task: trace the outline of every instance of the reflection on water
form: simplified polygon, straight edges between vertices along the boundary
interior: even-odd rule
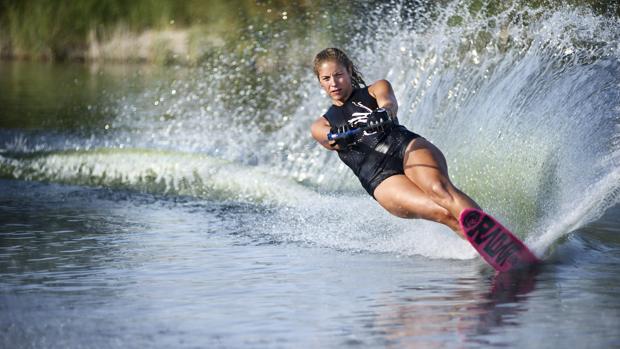
[[[397,298],[389,297],[379,305],[381,310],[371,326],[381,333],[389,347],[400,348],[444,348],[459,343],[464,346],[472,343],[482,345],[504,345],[509,346],[511,342],[495,343],[488,337],[492,334],[503,331],[502,327],[519,326],[517,319],[520,313],[527,311],[527,295],[535,289],[536,276],[540,270],[528,270],[515,273],[498,274],[488,278],[482,276],[454,279],[450,285],[434,285],[430,288],[416,287],[405,287],[399,291]],[[437,276],[435,282],[441,277]],[[490,288],[485,292],[485,287]]]
[[[92,130],[113,120],[115,111],[111,101],[120,100],[129,93],[135,93],[165,76],[171,76],[172,70],[165,70],[155,67],[136,65],[91,65],[69,64],[44,64],[32,62],[16,62],[0,61],[0,128],[19,128],[23,129],[44,128],[51,130],[63,130],[74,131],[82,129]]]

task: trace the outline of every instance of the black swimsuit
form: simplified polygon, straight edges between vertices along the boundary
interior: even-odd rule
[[[364,132],[360,134],[352,141],[350,146],[345,149],[338,150],[339,157],[347,166],[351,168],[367,192],[374,198],[374,191],[382,181],[393,175],[404,174],[403,161],[406,149],[410,141],[421,136],[408,130],[403,125],[396,125],[389,130],[377,132]],[[366,124],[368,115],[378,107],[376,100],[368,93],[368,86],[354,90],[346,102],[341,106],[332,105],[324,115],[331,127],[335,128],[345,126],[352,128],[359,127]]]

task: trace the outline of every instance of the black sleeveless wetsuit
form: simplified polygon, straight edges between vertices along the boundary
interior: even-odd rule
[[[403,126],[397,124],[393,127],[384,131],[370,132],[363,132],[355,137],[350,146],[338,151],[339,157],[347,166],[351,168],[367,192],[374,197],[374,191],[381,182],[392,175],[404,174],[403,159],[407,145],[414,139],[420,136],[408,130]],[[353,89],[352,94],[342,106],[332,105],[324,115],[333,129],[347,125],[350,129],[365,125],[369,114],[378,107],[376,99],[369,94],[368,87]]]

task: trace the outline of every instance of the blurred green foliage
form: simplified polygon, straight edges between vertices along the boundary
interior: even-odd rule
[[[119,31],[138,33],[148,30],[190,29],[193,37],[203,35],[218,37],[223,41],[234,41],[239,38],[240,31],[250,23],[259,21],[267,22],[276,18],[282,18],[284,13],[302,14],[320,7],[313,1],[288,1],[284,0],[264,1],[232,0],[131,0],[83,0],[75,1],[53,0],[0,0],[0,52],[4,55],[38,58],[60,59],[71,58],[73,52],[86,50],[90,40],[104,40]]]
[[[278,41],[315,34],[317,28],[346,26],[347,18],[339,15],[358,8],[369,9],[381,6],[386,7],[384,1],[374,0],[359,0],[343,2],[300,0],[80,0],[73,1],[58,0],[0,0],[0,56],[59,60],[68,59],[86,59],[89,48],[95,43],[105,43],[122,36],[127,41],[137,40],[139,34],[148,31],[183,30],[187,32],[187,55],[191,55],[194,61],[205,55],[213,54],[210,45],[226,45],[240,47],[244,40],[257,39],[256,34],[249,31],[262,32],[263,39],[269,40],[270,36],[266,34],[277,25],[285,37],[279,36]],[[620,17],[620,6],[617,0],[461,0],[458,5],[467,7],[470,14],[492,17],[514,6],[526,6],[533,8],[565,5],[588,6],[598,13]],[[175,44],[165,37],[153,39],[151,44],[150,60],[165,63],[174,61],[170,46]],[[434,1],[426,0],[404,0],[394,2],[393,6],[401,6],[404,12],[410,9],[440,9],[450,4],[449,0]],[[453,15],[447,23],[452,26],[460,26],[463,20],[459,15]],[[332,41],[339,42],[337,30],[329,30],[318,34],[331,35]],[[124,51],[120,45],[110,50]]]

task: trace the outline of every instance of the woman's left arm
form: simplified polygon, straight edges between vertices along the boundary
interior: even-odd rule
[[[368,90],[371,96],[373,96],[377,101],[378,106],[387,110],[388,114],[391,118],[396,118],[398,109],[398,104],[392,88],[390,83],[386,80],[379,80],[369,86]]]

